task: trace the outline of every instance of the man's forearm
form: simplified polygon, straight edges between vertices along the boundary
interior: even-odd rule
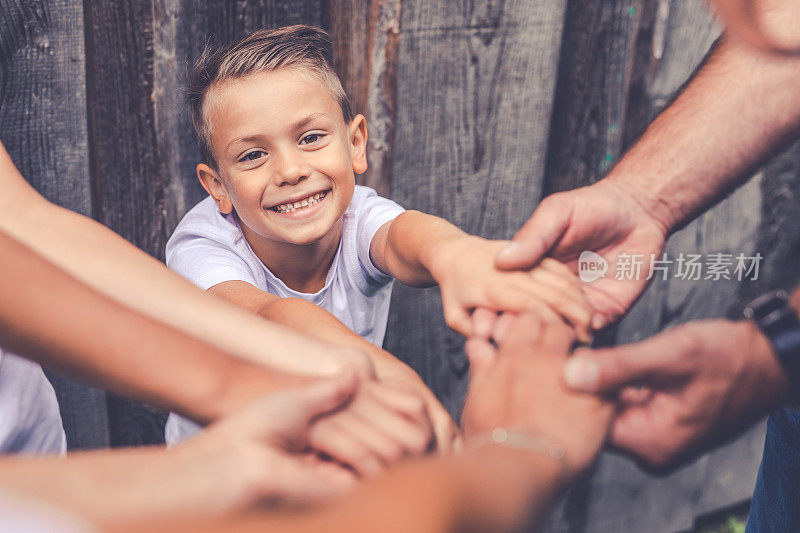
[[[196,339],[130,310],[82,284],[11,238],[0,232],[0,259],[3,275],[0,279],[0,336],[4,347],[102,388],[107,388],[152,404],[177,411],[202,422],[210,421],[258,396],[301,382],[301,378],[276,372],[261,365],[228,355]]]
[[[5,192],[0,198],[0,229],[87,285],[128,307],[196,337],[228,353],[288,371],[315,374],[334,374],[342,368],[328,345],[267,323],[243,311],[207,295],[166,268],[163,264],[141,251],[107,228],[88,218],[54,205],[39,195],[18,172],[4,148],[0,145],[0,181]],[[286,358],[285,353],[292,353],[294,357]]]
[[[670,231],[676,230],[729,193],[748,178],[750,174],[795,133],[800,125],[800,99],[797,88],[800,84],[800,58],[771,56],[749,48],[743,43],[723,38],[705,64],[675,101],[659,115],[604,181],[618,184],[627,190]]]

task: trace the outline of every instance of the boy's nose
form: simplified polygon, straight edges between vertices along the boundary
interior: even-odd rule
[[[281,157],[281,163],[276,170],[276,175],[275,177],[277,186],[290,185],[294,185],[307,178],[311,172],[310,168],[301,158],[293,157],[287,154]]]

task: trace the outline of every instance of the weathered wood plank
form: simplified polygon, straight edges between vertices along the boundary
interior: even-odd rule
[[[374,188],[380,194],[386,196],[390,194],[394,136],[394,124],[396,101],[396,72],[399,37],[401,5],[401,0],[380,0],[364,1],[349,0],[331,3],[330,32],[334,43],[337,71],[350,98],[354,112],[364,114],[367,119],[369,130],[367,152],[369,167],[367,172],[357,178],[358,183]]]
[[[92,204],[94,217],[151,255],[162,258],[167,236],[164,198],[168,180],[163,165],[157,140],[153,100],[154,84],[153,61],[153,2],[145,0],[110,2],[87,0],[84,4],[87,103],[92,179]],[[112,446],[163,442],[164,414],[156,414],[134,402],[109,393],[108,397]],[[137,419],[150,421],[137,426],[129,421]],[[146,434],[146,427],[156,428]]]
[[[0,97],[0,130],[3,142],[17,166],[35,188],[51,201],[90,216],[89,185],[86,130],[82,20],[80,2],[3,2],[0,6],[0,50],[2,93]]]
[[[619,0],[589,3],[578,0],[568,2],[553,117],[551,125],[545,182],[546,194],[572,189],[591,184],[605,176],[622,152],[629,107],[630,90],[642,73],[637,67],[637,44],[651,34],[655,3],[642,0]]]
[[[564,2],[429,2],[403,2],[398,72],[392,197],[407,207],[442,216],[468,231],[490,237],[509,237],[530,214],[541,196],[546,146],[564,12]],[[414,367],[453,414],[459,414],[468,378],[462,338],[444,326],[439,291],[396,287],[386,342],[387,349]]]
[[[91,216],[89,169],[85,107],[83,23],[81,1],[10,1],[0,4],[0,137],[18,168],[37,190],[55,203]],[[58,398],[70,449],[102,447],[108,445],[109,435],[104,392],[88,388],[48,372]]]
[[[774,158],[761,172],[761,217],[755,249],[764,256],[761,275],[757,283],[743,285],[740,289],[735,306],[738,310],[747,302],[770,289],[778,288],[791,289],[797,285],[800,275],[800,235],[797,230],[800,226],[800,142],[796,142]]]
[[[153,2],[133,0],[112,3],[90,0],[85,2],[87,95],[94,217],[153,256],[162,256],[166,235],[163,222],[163,204],[165,177],[161,171],[159,150],[156,141],[153,105]]]

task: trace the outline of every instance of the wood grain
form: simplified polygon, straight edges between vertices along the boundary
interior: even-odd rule
[[[388,196],[391,190],[397,81],[397,61],[402,3],[400,0],[373,0],[367,1],[348,0],[331,4],[330,31],[336,52],[336,69],[351,100],[354,112],[364,114],[368,122],[368,139],[367,154],[369,167],[367,172],[357,177],[357,182],[375,189],[380,195]]]
[[[167,236],[164,201],[168,177],[165,172],[157,139],[153,101],[154,83],[153,60],[153,5],[151,1],[134,0],[115,2],[88,0],[84,4],[86,55],[87,112],[92,180],[92,210],[96,219],[151,255],[162,258]],[[163,428],[166,414],[154,412],[137,403],[109,393],[108,402],[111,446],[120,446],[163,442]],[[133,425],[132,420],[148,421]]]

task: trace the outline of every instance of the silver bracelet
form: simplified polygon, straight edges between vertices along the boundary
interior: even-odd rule
[[[505,428],[501,427],[497,427],[489,432],[477,435],[470,440],[470,446],[474,449],[480,448],[486,445],[494,444],[517,449],[533,451],[541,453],[560,462],[566,475],[569,471],[569,466],[566,459],[566,452],[563,446],[553,441],[543,437],[539,437],[521,433],[510,432]]]

